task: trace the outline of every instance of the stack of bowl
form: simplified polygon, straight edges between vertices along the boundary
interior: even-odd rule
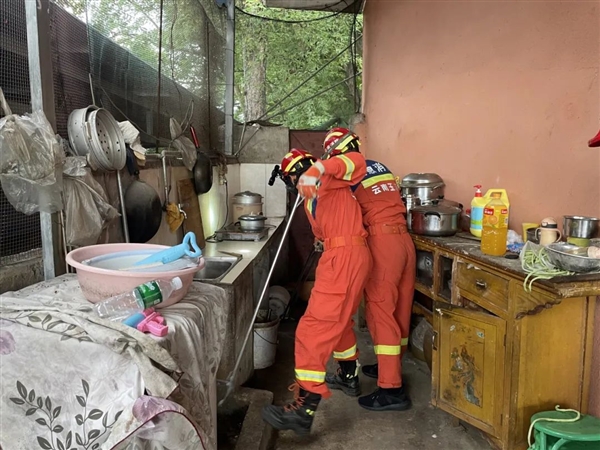
[[[564,216],[563,223],[563,234],[568,243],[582,247],[588,247],[591,239],[597,237],[600,221],[600,219],[595,217],[577,216]]]

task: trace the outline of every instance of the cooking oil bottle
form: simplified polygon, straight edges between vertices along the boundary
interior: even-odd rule
[[[491,199],[486,205],[484,209],[481,248],[482,253],[494,256],[501,256],[505,254],[506,250],[506,244],[508,228],[508,206],[502,201],[502,192],[491,192]]]

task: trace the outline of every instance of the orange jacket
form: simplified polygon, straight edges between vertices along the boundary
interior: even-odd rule
[[[370,160],[366,160],[366,174],[360,182],[352,186],[354,194],[360,205],[362,212],[364,225],[367,227],[378,224],[406,224],[405,214],[406,210],[405,206],[401,198],[401,195],[393,174],[387,167],[376,161]]]
[[[362,214],[359,205],[353,195],[350,187],[364,178],[367,171],[366,162],[363,156],[356,151],[321,161],[325,170],[320,180],[316,199],[305,199],[305,209],[315,237],[320,240],[343,236],[357,236],[368,237],[362,223]]]

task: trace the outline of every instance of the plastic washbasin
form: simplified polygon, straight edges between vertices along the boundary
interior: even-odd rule
[[[199,265],[195,267],[165,272],[158,269],[154,272],[131,272],[92,267],[81,262],[99,256],[119,252],[142,250],[161,250],[169,248],[168,246],[149,244],[115,243],[117,244],[102,244],[83,247],[69,252],[66,257],[66,262],[76,270],[79,283],[83,293],[87,300],[93,303],[97,303],[112,296],[126,292],[143,283],[157,279],[170,280],[175,277],[180,277],[183,287],[175,292],[167,299],[156,307],[161,308],[177,303],[186,295],[193,280],[194,274],[204,266],[204,259],[200,259]]]

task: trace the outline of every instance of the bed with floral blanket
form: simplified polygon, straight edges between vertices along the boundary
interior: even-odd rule
[[[0,448],[4,450],[66,450],[129,449],[133,450],[194,449],[216,450],[216,372],[220,361],[225,335],[225,291],[215,286],[195,282],[182,302],[161,310],[169,327],[169,334],[163,338],[157,338],[121,324],[99,319],[83,296],[75,275],[66,275],[21,290],[0,295]]]

